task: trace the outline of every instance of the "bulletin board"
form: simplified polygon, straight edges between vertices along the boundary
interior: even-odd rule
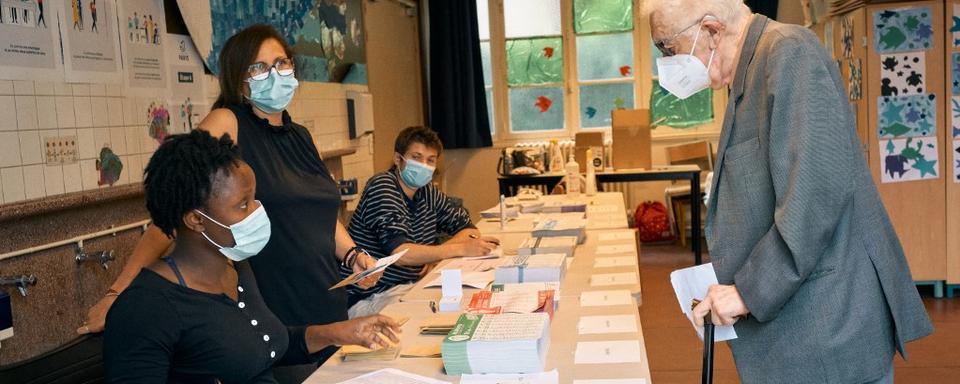
[[[949,123],[944,128],[947,145],[944,150],[946,167],[945,173],[946,183],[946,238],[946,266],[947,274],[946,279],[948,284],[960,284],[960,234],[960,203],[960,174],[957,168],[960,164],[960,154],[957,150],[960,146],[960,100],[960,57],[954,57],[960,54],[960,19],[954,19],[960,16],[960,0],[946,1],[947,7],[944,13],[945,26],[942,36],[946,47],[945,62],[939,63],[946,69],[946,81],[945,94],[949,95],[949,101],[945,100],[945,104],[950,112],[947,116]]]
[[[951,145],[946,139],[950,127],[946,117],[950,114],[943,62],[944,52],[944,8],[943,1],[906,2],[867,6],[865,15],[867,43],[863,77],[864,101],[868,114],[867,144],[871,171],[909,262],[914,280],[946,280],[946,188],[945,177],[949,177],[944,149]],[[919,83],[914,73],[921,74]]]

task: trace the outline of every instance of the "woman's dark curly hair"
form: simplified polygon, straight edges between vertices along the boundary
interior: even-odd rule
[[[227,133],[218,139],[213,137],[207,131],[195,130],[189,133],[170,136],[154,153],[145,169],[144,187],[146,198],[146,206],[154,225],[170,238],[174,238],[176,229],[180,226],[184,214],[205,206],[212,191],[212,185],[217,174],[222,171],[227,175],[242,161],[238,148]]]

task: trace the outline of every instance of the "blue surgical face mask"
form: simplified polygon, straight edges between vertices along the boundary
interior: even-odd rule
[[[275,113],[283,111],[289,104],[298,85],[298,81],[293,74],[291,69],[289,74],[281,75],[276,68],[271,68],[268,78],[260,80],[246,79],[250,89],[250,96],[247,97],[257,108],[266,113]]]
[[[403,158],[405,166],[400,172],[400,176],[404,183],[408,185],[409,187],[417,189],[427,185],[431,182],[435,167],[421,163],[415,160]]]
[[[232,225],[225,225],[198,210],[194,210],[199,214],[216,224],[230,231],[235,241],[235,245],[231,247],[224,247],[218,244],[214,241],[205,233],[201,233],[210,243],[217,247],[222,254],[229,259],[235,261],[241,261],[257,254],[265,247],[271,235],[271,227],[269,219],[262,204],[257,200],[259,207],[244,219]]]

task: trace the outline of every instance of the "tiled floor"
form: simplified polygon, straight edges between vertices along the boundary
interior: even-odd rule
[[[667,245],[650,246],[644,245],[641,251],[642,304],[640,311],[653,384],[678,383],[696,383],[700,381],[700,369],[702,361],[702,345],[681,313],[669,281],[669,273],[674,270],[692,265],[692,253],[677,246]],[[895,383],[960,383],[960,298],[950,299],[934,299],[930,290],[921,289],[921,295],[936,329],[932,335],[907,345],[907,352],[910,360],[906,363],[898,356],[895,361]],[[719,343],[715,350],[714,383],[735,383],[739,382],[730,350],[725,343]]]

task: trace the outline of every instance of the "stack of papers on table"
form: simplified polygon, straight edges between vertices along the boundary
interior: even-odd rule
[[[515,283],[493,284],[490,289],[493,292],[498,292],[515,293],[520,292],[535,293],[541,291],[551,290],[554,291],[554,297],[555,301],[558,301],[560,297],[560,282],[527,282],[525,283]]]
[[[386,348],[375,349],[371,349],[357,345],[347,345],[340,348],[340,351],[344,361],[389,361],[394,360],[399,356],[400,350],[399,346],[394,345]]]
[[[490,219],[494,218],[498,219],[501,217],[500,213],[500,209],[499,205],[494,207],[480,212],[481,218]],[[515,218],[519,215],[520,211],[520,207],[506,207],[504,210],[504,216],[508,218]]]
[[[573,257],[578,241],[577,237],[532,237],[524,240],[518,248],[518,255],[533,255],[558,253],[563,254],[567,257]]]
[[[553,290],[496,292],[485,290],[474,294],[466,310],[469,313],[493,314],[508,313],[530,313],[541,312],[546,313],[552,317],[555,305],[555,293]]]
[[[480,289],[487,287],[494,279],[494,271],[464,271],[462,274],[462,285],[465,286]],[[426,288],[437,287],[442,287],[442,276],[438,276],[434,274],[436,277],[425,285]]]
[[[495,271],[495,283],[553,282],[560,281],[565,271],[565,264],[566,254],[555,253],[553,254],[519,255],[507,258]]]
[[[540,210],[541,213],[554,213],[577,212],[586,212],[587,208],[587,204],[584,202],[573,202],[556,201],[552,202],[548,202],[543,205]]]
[[[435,315],[424,320],[419,326],[420,334],[429,335],[447,335],[455,326],[461,314],[435,314]]]
[[[587,223],[587,219],[565,218],[559,219],[549,218],[539,222],[534,228],[531,235],[537,237],[576,237],[579,244],[585,240]]]
[[[387,368],[359,376],[349,380],[341,382],[337,384],[383,384],[387,383],[396,384],[452,384],[448,381],[443,381],[409,373],[401,370],[391,368]]]
[[[545,203],[541,200],[514,200],[508,199],[506,203],[507,207],[514,207],[519,209],[521,213],[536,213],[540,212]]]
[[[549,343],[549,316],[543,312],[530,314],[503,314],[495,315],[473,314],[462,314],[456,326],[442,342],[442,358],[447,375],[455,375],[485,373],[534,373],[543,371]]]

